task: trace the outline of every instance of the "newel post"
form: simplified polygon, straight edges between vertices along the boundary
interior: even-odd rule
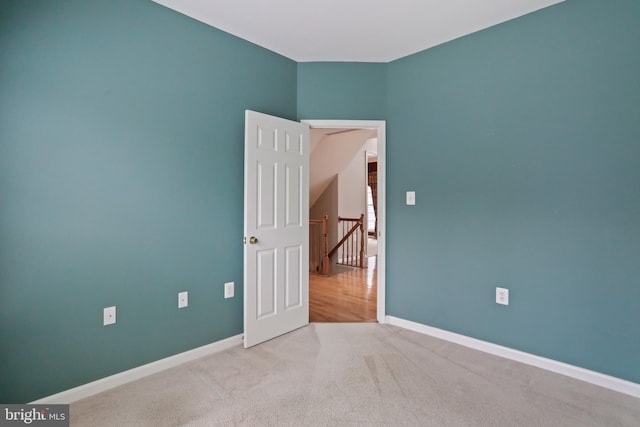
[[[330,263],[328,253],[329,249],[328,248],[328,215],[324,215],[322,222],[323,246],[322,272],[323,275],[329,275]]]
[[[365,242],[364,223],[364,214],[363,212],[360,216],[360,221],[359,219],[360,227],[360,234],[361,238],[360,243],[360,252],[359,267],[362,268],[364,267],[364,261],[365,251],[364,246]]]

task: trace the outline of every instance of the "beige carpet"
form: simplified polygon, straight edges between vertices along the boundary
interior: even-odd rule
[[[572,379],[392,326],[375,324],[312,324],[306,327],[247,350],[237,347],[131,383],[71,405],[71,426],[440,426],[640,426],[640,400]]]

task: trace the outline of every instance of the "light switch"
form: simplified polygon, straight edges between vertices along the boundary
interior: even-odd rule
[[[406,205],[415,205],[415,191],[407,191],[406,194]]]

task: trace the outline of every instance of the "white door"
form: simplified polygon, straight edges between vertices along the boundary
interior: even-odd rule
[[[299,123],[247,110],[245,120],[244,252],[244,346],[247,348],[309,324],[308,263],[308,244],[309,224],[308,215],[309,145],[309,125]]]

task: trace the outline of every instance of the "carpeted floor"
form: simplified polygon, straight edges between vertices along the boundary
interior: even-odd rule
[[[71,405],[71,426],[361,426],[640,426],[640,400],[566,377],[392,326],[363,324],[314,324],[247,350],[237,347],[142,379],[78,402]]]

